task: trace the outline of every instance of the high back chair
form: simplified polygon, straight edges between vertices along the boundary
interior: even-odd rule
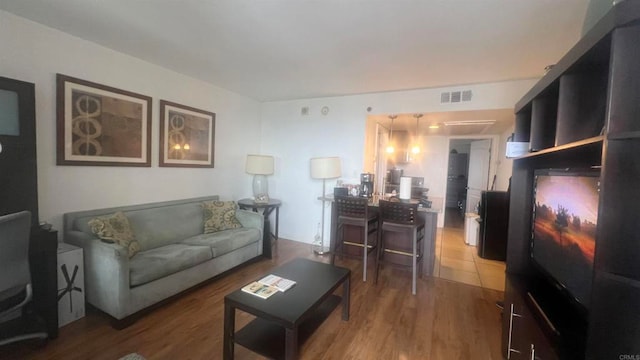
[[[407,266],[407,260],[409,260],[412,268],[412,294],[416,295],[416,284],[417,274],[421,273],[423,253],[424,223],[418,212],[418,204],[392,201],[379,200],[380,228],[378,233],[379,239],[378,259],[375,276],[376,283],[381,262]]]
[[[42,322],[29,315],[26,307],[32,298],[31,277],[29,267],[29,246],[31,215],[27,210],[17,213],[0,216],[0,345],[6,344],[17,341],[35,338],[46,338],[47,334],[44,330]]]
[[[331,263],[334,264],[336,255],[346,256],[356,256],[357,252],[361,252],[363,261],[363,281],[366,281],[367,273],[368,254],[377,249],[378,214],[374,211],[369,211],[368,198],[363,198],[347,196],[335,196],[335,205],[337,225],[335,227],[336,232],[333,237]],[[348,225],[361,228],[358,232],[358,236],[352,236],[345,239],[345,225]],[[378,257],[374,255],[374,260]],[[355,249],[360,251],[353,251]]]

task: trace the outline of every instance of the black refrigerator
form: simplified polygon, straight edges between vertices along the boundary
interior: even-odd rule
[[[479,222],[479,233],[477,247],[479,257],[486,259],[503,261],[506,259],[507,239],[509,211],[509,192],[505,191],[482,191],[479,207],[479,213],[480,217],[476,220]]]

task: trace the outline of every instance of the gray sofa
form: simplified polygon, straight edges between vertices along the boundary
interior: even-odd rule
[[[218,200],[218,195],[198,198],[75,212],[64,214],[64,241],[83,248],[84,253],[86,298],[89,303],[119,320],[256,257],[262,255],[263,223],[263,216],[253,212],[236,209],[236,217],[243,227],[203,235],[203,210],[201,205],[203,201]],[[106,243],[93,234],[88,224],[92,218],[112,214],[119,211],[126,214],[141,251],[130,258],[125,248],[116,244]]]

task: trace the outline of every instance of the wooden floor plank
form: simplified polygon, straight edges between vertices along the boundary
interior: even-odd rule
[[[358,259],[338,258],[335,263],[352,269],[350,321],[342,322],[340,310],[334,311],[301,348],[301,359],[500,359],[500,311],[494,304],[504,296],[501,292],[429,277],[418,279],[417,296],[411,296],[411,271],[383,266],[377,286],[373,284],[373,264],[369,269],[371,276],[366,283],[362,282],[362,264]],[[263,259],[232,272],[222,278],[181,296],[144,316],[128,328],[117,330],[111,328],[108,316],[95,310],[88,311],[87,316],[60,329],[59,338],[50,342],[43,347],[27,342],[0,347],[0,359],[46,359],[57,360],[81,359],[114,360],[134,351],[150,359],[219,359],[222,353],[223,303],[224,295],[260,277],[271,269],[296,257],[305,257],[319,261],[329,262],[329,256],[314,256],[309,245],[280,238],[274,250],[274,259]],[[240,346],[236,346],[236,359],[263,359]],[[237,330],[254,318],[250,315],[237,310],[236,318]]]

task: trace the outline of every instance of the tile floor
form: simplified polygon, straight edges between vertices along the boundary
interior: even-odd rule
[[[477,247],[466,245],[464,242],[464,229],[449,227],[438,229],[438,235],[436,241],[436,260],[434,272],[434,276],[454,281],[496,290],[504,291],[505,279],[505,270],[506,266],[504,262],[483,259],[477,256]]]

